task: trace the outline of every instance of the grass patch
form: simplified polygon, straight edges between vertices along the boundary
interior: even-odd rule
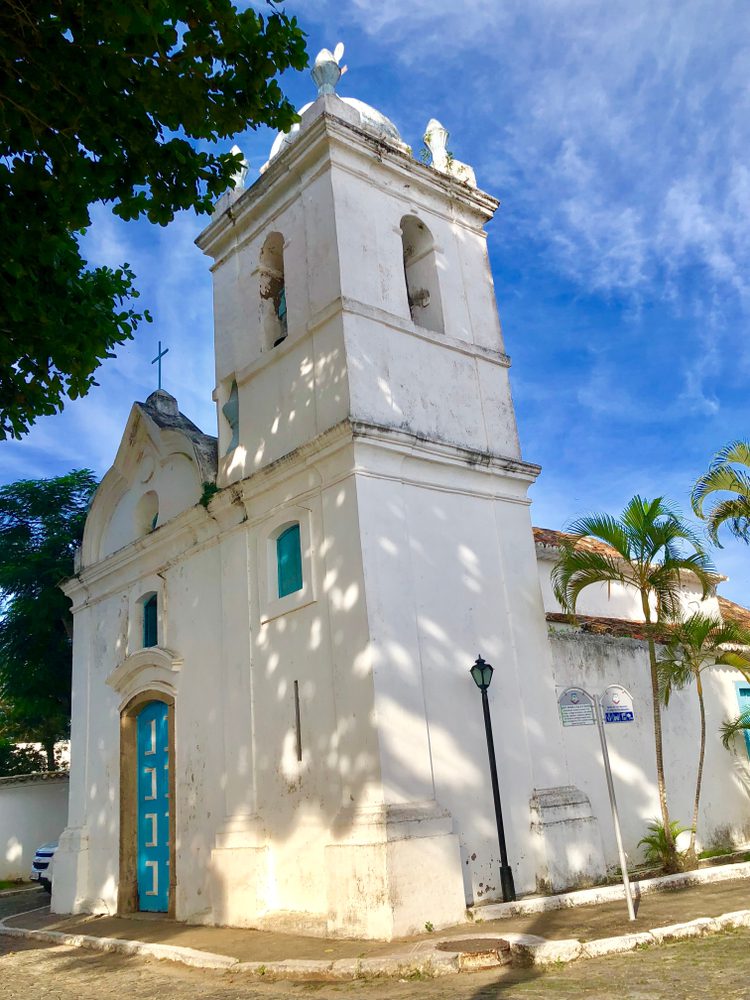
[[[0,891],[29,887],[31,887],[32,883],[28,883],[23,880],[0,880]]]
[[[706,860],[736,855],[741,861],[746,861],[750,860],[750,852],[739,853],[734,848],[728,847],[719,847],[715,848],[709,849],[700,852],[698,856],[699,860]]]
[[[734,853],[733,849],[726,847],[719,847],[715,848],[709,849],[700,852],[698,856],[701,859],[707,859],[725,856]]]

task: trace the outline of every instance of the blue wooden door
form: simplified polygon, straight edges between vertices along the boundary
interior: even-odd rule
[[[737,687],[739,706],[741,714],[750,711],[750,686],[746,685],[742,683],[738,683]],[[750,730],[745,730],[744,734],[748,755],[750,757]]]
[[[138,859],[137,863],[139,910],[167,912],[169,899],[170,865],[169,820],[169,766],[167,704],[155,701],[146,704],[137,717],[138,807]]]

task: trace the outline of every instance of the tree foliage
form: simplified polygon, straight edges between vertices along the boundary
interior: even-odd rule
[[[750,442],[738,440],[728,445],[716,454],[707,473],[696,482],[692,494],[692,505],[696,514],[707,522],[709,534],[714,543],[720,546],[718,535],[719,529],[725,525],[734,536],[746,542],[750,541]],[[716,502],[706,511],[705,505],[709,496]],[[717,499],[714,494],[724,494],[723,498]]]
[[[43,753],[33,747],[21,747],[7,737],[0,736],[0,777],[14,776],[37,773],[45,770],[47,762]]]
[[[658,793],[662,815],[661,828],[670,847],[670,859],[666,867],[675,870],[679,865],[668,810],[664,765],[659,680],[654,628],[655,623],[674,620],[680,612],[680,586],[686,573],[693,575],[701,585],[704,597],[708,593],[712,566],[696,534],[673,507],[661,497],[650,500],[636,496],[629,501],[619,519],[605,514],[582,517],[569,526],[571,537],[561,542],[559,555],[552,576],[555,596],[565,610],[574,612],[581,592],[590,585],[616,582],[639,593],[644,620],[647,624]]]
[[[85,394],[94,382],[93,371],[149,316],[135,309],[134,274],[128,265],[90,268],[80,252],[79,234],[90,225],[90,205],[107,202],[122,220],[145,217],[151,222],[166,225],[180,209],[209,212],[214,199],[231,185],[241,157],[216,151],[209,145],[261,124],[286,131],[297,118],[274,77],[288,68],[302,69],[307,61],[303,34],[296,21],[271,5],[265,15],[254,9],[238,10],[231,0],[129,0],[128,4],[93,0],[8,0],[0,6],[0,228],[4,249],[0,269],[0,438],[24,434],[37,416],[61,410],[64,400]]]
[[[73,573],[73,555],[82,536],[85,516],[97,482],[89,470],[78,470],[57,478],[20,481],[0,488],[0,695],[3,706],[3,734],[17,740],[43,742],[51,763],[54,742],[65,737],[69,729],[72,640],[72,619],[69,600],[58,586]]]

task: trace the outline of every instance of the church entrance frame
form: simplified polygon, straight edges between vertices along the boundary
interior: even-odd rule
[[[175,860],[176,799],[174,791],[175,751],[175,698],[170,694],[160,689],[149,689],[138,693],[130,699],[120,713],[120,836],[119,861],[118,913],[122,915],[140,912],[138,892],[138,772],[137,729],[138,715],[147,704],[156,701],[167,705],[168,753],[169,764],[168,781],[170,807],[169,812],[169,866],[170,876],[167,917],[175,918],[175,906],[177,875]]]

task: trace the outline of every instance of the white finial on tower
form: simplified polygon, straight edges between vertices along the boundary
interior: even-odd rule
[[[344,43],[338,42],[332,54],[329,49],[322,49],[316,57],[311,74],[318,89],[318,95],[329,94],[334,94],[336,86],[340,78],[347,70],[346,66],[340,67],[340,61],[344,53]]]
[[[424,136],[425,146],[430,150],[432,167],[444,174],[451,176],[472,187],[476,187],[476,180],[473,169],[468,165],[456,160],[447,148],[449,132],[439,121],[433,118],[427,124]]]
[[[449,161],[449,156],[447,150],[447,143],[449,136],[448,130],[437,120],[433,118],[428,122],[424,136],[424,141],[432,156],[432,165],[439,170],[445,172]]]
[[[233,174],[234,184],[234,190],[244,188],[246,179],[248,172],[248,164],[240,147],[235,144],[230,150],[230,154],[242,156],[242,160],[240,166]]]

